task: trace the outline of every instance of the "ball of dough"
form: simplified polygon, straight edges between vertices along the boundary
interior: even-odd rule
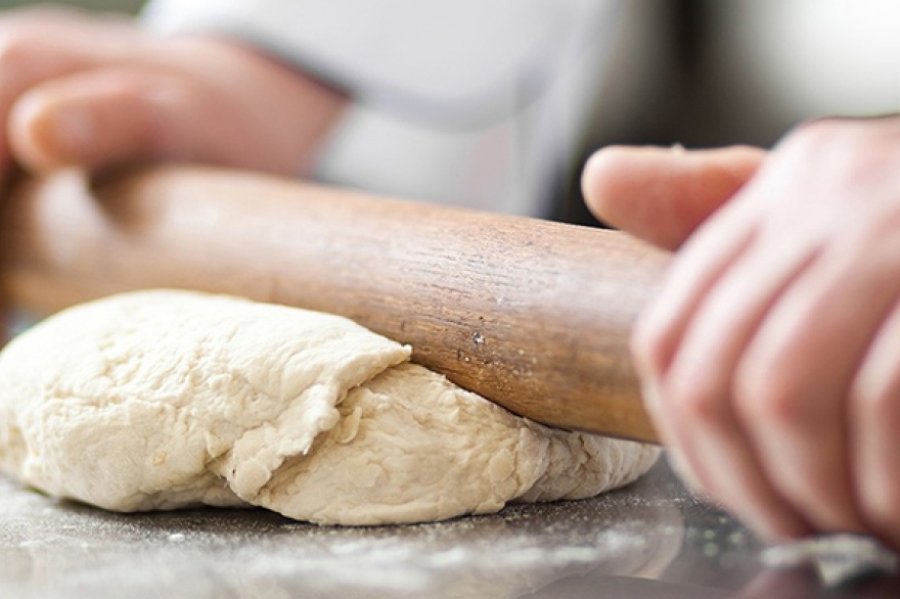
[[[48,493],[119,511],[167,509],[197,505],[266,507],[292,518],[320,523],[357,525],[438,520],[463,514],[497,511],[510,501],[542,501],[589,496],[634,480],[654,463],[658,450],[642,444],[550,429],[527,421],[409,361],[410,349],[341,317],[228,297],[180,291],[147,291],[114,296],[65,310],[18,336],[0,355],[0,470]]]

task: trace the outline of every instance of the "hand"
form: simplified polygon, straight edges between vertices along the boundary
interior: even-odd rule
[[[173,160],[202,162],[298,176],[310,169],[318,142],[339,114],[343,101],[338,93],[250,49],[224,40],[197,38],[158,39],[140,30],[127,20],[56,8],[31,9],[4,12],[0,18],[0,124],[0,184],[15,162],[36,173],[67,165],[77,165],[94,170],[138,160]],[[5,337],[5,324],[0,321],[0,338]]]
[[[157,39],[138,29],[128,20],[59,9],[30,9],[5,13],[0,19],[0,117],[8,128],[0,138],[0,174],[15,161],[36,172],[72,163],[94,169],[130,161],[164,159],[196,161],[295,175],[309,168],[315,145],[340,111],[341,96],[305,76],[245,47],[222,40],[194,38]]]
[[[679,468],[707,494],[741,516],[764,535],[797,537],[810,531],[863,530],[900,544],[900,410],[900,118],[863,121],[820,121],[803,126],[785,137],[770,154],[744,147],[696,154],[632,149],[605,149],[589,162],[583,181],[590,207],[612,223],[672,249],[680,247],[662,291],[637,326],[632,347],[650,411]]]

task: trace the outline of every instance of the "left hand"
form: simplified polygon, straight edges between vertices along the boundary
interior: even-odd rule
[[[900,545],[900,278],[900,117],[863,121],[831,120],[809,123],[789,134],[768,154],[747,147],[695,153],[632,149],[605,149],[589,162],[583,182],[590,207],[607,221],[671,249],[680,248],[659,297],[640,319],[633,340],[633,351],[651,415],[688,479],[767,536],[797,536],[813,531],[867,531]]]

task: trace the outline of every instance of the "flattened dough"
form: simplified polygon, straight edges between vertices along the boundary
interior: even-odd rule
[[[646,445],[585,434],[553,430],[518,417],[408,360],[411,350],[341,317],[228,297],[178,291],[151,291],[119,295],[65,310],[18,336],[0,355],[0,470],[45,492],[119,511],[166,509],[197,505],[266,507],[292,518],[326,524],[360,525],[438,520],[463,514],[495,512],[511,501],[547,501],[591,496],[633,481],[651,467],[659,451]]]

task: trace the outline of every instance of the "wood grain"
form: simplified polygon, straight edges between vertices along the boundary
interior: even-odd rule
[[[519,414],[550,425],[651,441],[656,438],[642,406],[627,348],[628,333],[640,308],[652,293],[669,257],[620,233],[396,200],[257,175],[198,167],[162,166],[121,174],[91,188],[79,172],[63,172],[47,180],[22,182],[7,201],[0,229],[4,245],[4,290],[12,303],[42,313],[115,292],[154,287],[182,288],[225,293],[345,315],[377,332],[414,346],[414,359]]]

